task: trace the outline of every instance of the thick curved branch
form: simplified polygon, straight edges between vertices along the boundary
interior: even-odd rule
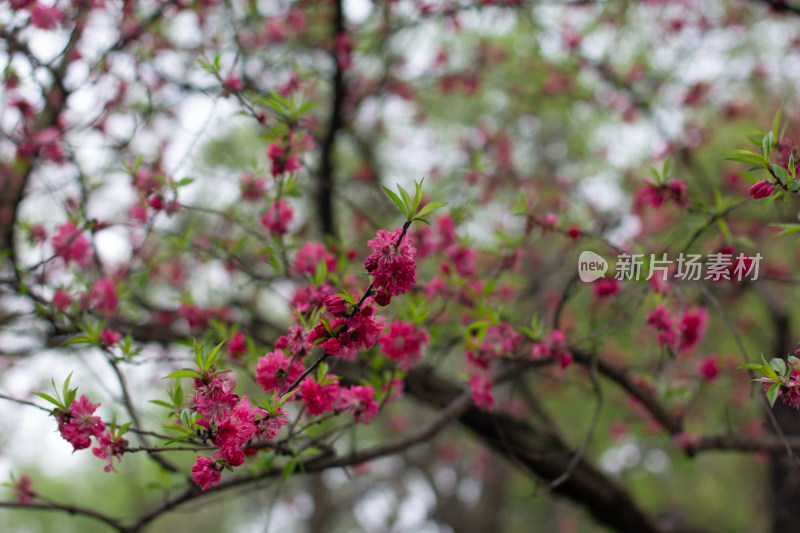
[[[513,460],[538,478],[548,481],[558,479],[568,468],[571,459],[576,453],[560,443],[537,432],[529,425],[507,415],[487,413],[471,407],[459,418],[460,422],[501,455]],[[581,459],[573,469],[570,477],[552,489],[554,493],[564,496],[585,507],[600,522],[618,531],[634,531],[638,533],[657,532],[695,531],[691,529],[676,529],[669,525],[660,523],[642,510],[619,483],[601,472],[585,459]],[[441,408],[452,402],[461,392],[458,386],[435,375],[428,369],[414,369],[406,379],[407,391],[416,398],[429,405]]]
[[[598,358],[596,362],[598,372],[602,375],[613,381],[644,406],[647,411],[671,434],[675,435],[682,432],[682,425],[679,418],[667,412],[658,399],[649,391],[636,383],[629,377],[626,369],[604,361]],[[571,352],[575,361],[583,365],[590,365],[594,362],[590,355],[582,351],[573,349]]]
[[[343,0],[335,0],[332,27],[333,46],[332,55],[335,67],[333,79],[333,95],[327,132],[322,144],[320,167],[317,176],[317,209],[323,235],[334,237],[337,235],[333,206],[334,176],[333,159],[333,153],[336,136],[343,123],[343,108],[346,92],[344,77],[344,67],[340,61],[338,50],[338,38],[344,31]]]
[[[125,532],[126,528],[117,520],[113,518],[88,508],[65,504],[32,502],[27,503],[4,501],[0,501],[0,508],[36,509],[37,510],[63,512],[72,515],[78,515],[92,518],[105,523],[120,532]]]

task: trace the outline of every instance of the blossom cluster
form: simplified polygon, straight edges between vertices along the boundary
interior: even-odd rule
[[[92,449],[93,454],[99,458],[109,460],[104,468],[105,472],[116,471],[113,465],[113,458],[117,458],[119,463],[128,445],[127,440],[118,435],[114,436],[111,432],[105,430],[105,425],[100,417],[93,415],[100,403],[93,403],[84,395],[71,402],[67,409],[57,408],[54,413],[61,436],[73,446],[73,452],[90,447],[92,436],[97,440],[97,446]]]
[[[679,318],[671,314],[664,305],[660,304],[646,316],[646,323],[658,332],[657,339],[659,344],[680,352],[688,351],[698,344],[704,336],[708,320],[707,311],[703,308],[685,312]]]
[[[248,396],[240,397],[234,393],[235,383],[229,373],[221,373],[206,379],[197,379],[191,401],[193,408],[201,417],[197,425],[205,429],[207,438],[212,438],[215,445],[219,448],[213,455],[216,461],[200,456],[192,470],[192,479],[205,490],[219,483],[221,468],[241,466],[245,459],[244,446],[256,437],[271,441],[287,423],[286,412],[279,408],[271,414],[264,409],[251,405]]]

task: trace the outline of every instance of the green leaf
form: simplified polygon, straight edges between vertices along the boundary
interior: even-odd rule
[[[317,448],[313,447],[301,451],[299,455],[301,457],[306,455],[313,454],[322,453],[320,452],[322,451]]]
[[[198,343],[196,339],[193,339],[194,343],[195,363],[196,361],[197,368],[202,369],[203,367],[203,347]]]
[[[436,201],[432,201],[427,204],[416,214],[417,220],[426,215],[437,209],[448,205],[448,202]]]
[[[398,196],[388,188],[386,186],[382,186],[383,189],[405,217],[408,218],[408,214],[402,200]]]
[[[266,453],[262,459],[262,470],[266,471],[270,469],[273,463],[277,456],[275,452]]]
[[[186,428],[186,427],[178,425],[167,425],[162,427],[166,428],[164,429],[169,429],[183,433],[189,434],[190,436],[192,435],[191,431]]]
[[[149,400],[149,404],[150,403],[171,409],[175,406],[161,400]]]
[[[293,458],[288,461],[283,470],[282,474],[282,478],[285,480],[295,471],[298,465],[298,462],[296,458]]]
[[[57,406],[58,407],[64,407],[60,402],[51,396],[47,394],[38,392],[34,392],[33,394]]]
[[[723,152],[722,155],[734,155],[753,156],[761,160],[764,160],[763,156],[752,150],[748,148],[742,148],[744,149],[739,149],[726,152]]]
[[[319,383],[322,383],[326,374],[327,374],[328,370],[328,366],[325,362],[321,362],[318,367],[317,376],[317,380],[315,380]]]
[[[187,435],[182,435],[171,439],[163,443],[163,446],[165,446],[192,438],[194,436],[191,434],[185,434]]]
[[[800,223],[782,223],[780,224],[777,223],[773,224],[768,224],[773,227],[783,228],[783,231],[776,235],[778,236],[782,236],[800,232]]]
[[[397,187],[400,192],[404,202],[406,210],[407,218],[412,214],[411,207],[413,202],[408,191],[398,184],[397,183]]]
[[[772,164],[771,166],[773,173],[777,176],[779,180],[782,184],[786,184],[788,177],[785,169],[781,166],[776,164]]]
[[[208,372],[213,366],[221,356],[221,349],[225,342],[226,341],[222,341],[212,350],[204,365],[203,370],[204,372]]]
[[[781,359],[777,358],[772,358],[769,363],[772,369],[773,368],[780,376],[784,376],[786,373],[786,366],[785,362]]]
[[[90,338],[86,336],[77,336],[79,337],[74,337],[66,341],[62,344],[62,346],[66,346],[74,344],[83,343],[90,343],[92,342]]]
[[[422,183],[424,182],[424,178],[418,183],[415,180],[415,185],[416,191],[413,203],[410,212],[412,214],[416,213],[422,198]]]
[[[664,180],[667,178],[671,163],[671,158],[667,157],[663,164],[662,169],[661,175]]]
[[[774,116],[772,126],[772,132],[774,140],[779,138],[779,128],[782,110],[782,107],[779,107]]]
[[[197,371],[190,369],[181,369],[166,376],[161,379],[177,378],[188,377],[202,379],[202,377]]]
[[[756,159],[755,157],[735,156],[732,156],[724,158],[729,161],[742,162],[746,163],[759,165],[758,169],[762,167],[767,163],[760,159]]]
[[[62,393],[63,398],[68,398],[69,394],[69,384],[71,380],[72,374],[71,372],[67,377],[65,381],[63,386]],[[67,400],[66,405],[68,405],[71,403]]]
[[[774,381],[780,381],[780,379],[776,372],[772,368],[766,361],[762,353],[761,358],[764,364],[762,372],[769,378]]]
[[[763,373],[763,365],[754,363],[749,363],[738,366],[737,369],[741,369],[758,371]]]
[[[762,141],[761,145],[761,149],[764,156],[768,161],[771,151],[774,138],[771,131],[767,132]]]
[[[323,284],[327,277],[328,273],[327,264],[324,259],[320,259],[320,260],[316,267],[314,279],[314,286],[319,287]]]
[[[295,394],[299,391],[299,388],[296,388],[291,391],[283,395],[277,403],[275,407],[279,407],[284,403],[287,401]]]
[[[771,407],[773,406],[778,396],[780,390],[779,383],[774,383],[768,390],[766,394]]]
[[[777,199],[783,197],[786,193],[782,190],[778,190],[777,192],[764,203],[764,208],[768,207],[769,205]]]

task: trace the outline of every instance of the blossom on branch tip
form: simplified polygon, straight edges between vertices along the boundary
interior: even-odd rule
[[[113,460],[116,456],[118,463],[121,462],[122,456],[128,444],[127,440],[121,437],[113,438],[110,432],[105,432],[97,439],[98,443],[97,447],[92,448],[93,454],[98,458],[107,460],[107,464],[103,467],[105,472],[117,472],[113,465]]]
[[[113,315],[118,305],[118,296],[114,282],[108,277],[103,277],[95,282],[92,287],[90,294],[90,299],[92,307],[101,312],[107,316]]]
[[[755,199],[759,199],[771,196],[774,191],[774,186],[765,180],[761,180],[749,188],[748,193]]]
[[[257,425],[258,427],[258,436],[267,440],[272,440],[278,435],[282,427],[288,425],[287,414],[282,408],[278,408],[273,415],[264,414]]]
[[[699,375],[702,380],[711,383],[715,380],[720,371],[717,361],[717,354],[712,354],[701,361],[698,368]]]
[[[292,155],[283,147],[275,143],[271,143],[268,148],[267,156],[272,160],[272,165],[271,169],[274,177],[277,177],[285,173],[290,173],[302,168],[297,155]]]
[[[392,233],[379,228],[376,237],[368,241],[368,245],[373,249],[373,253],[369,255],[365,262],[365,269],[372,275],[374,287],[382,289],[389,297],[404,294],[413,286],[416,280],[416,264],[415,260],[416,249],[410,242],[410,237],[406,236],[398,246],[397,244],[402,234],[402,228],[396,228]]]
[[[264,392],[268,394],[275,390],[279,389],[283,382],[283,388],[280,393],[287,389],[299,378],[303,371],[303,363],[302,358],[296,358],[293,360],[281,350],[276,350],[267,353],[259,359],[255,365],[255,375],[257,383],[261,386]]]
[[[494,404],[494,396],[492,392],[492,381],[486,378],[479,373],[475,373],[470,379],[468,384],[471,390],[471,395],[477,408],[487,411],[491,411]]]
[[[12,490],[15,500],[23,504],[30,504],[38,495],[32,488],[31,478],[28,474],[23,474],[17,479],[13,485]]]
[[[55,255],[63,258],[65,262],[74,261],[83,267],[87,267],[91,252],[90,242],[84,237],[79,229],[69,220],[60,226],[57,233],[52,237],[52,243],[55,250]]]
[[[200,380],[196,380],[197,384],[190,401],[197,412],[201,414],[202,418],[207,421],[217,420],[222,417],[236,405],[239,400],[239,396],[234,393],[235,383],[228,373],[215,375],[205,384]]]
[[[214,443],[221,449],[214,453],[215,458],[222,459],[232,466],[238,466],[242,464],[245,457],[241,447],[256,435],[257,429],[255,421],[255,415],[261,415],[262,409],[250,406],[248,396],[243,396],[239,404],[229,411],[218,421],[216,437]]]
[[[193,481],[198,484],[203,491],[207,490],[213,486],[217,486],[220,480],[222,467],[210,458],[197,455],[197,460],[191,469]]]
[[[100,417],[92,415],[100,403],[91,403],[85,395],[81,395],[81,397],[70,404],[68,412],[59,411],[55,414],[61,436],[73,446],[73,451],[88,448],[91,443],[90,436],[99,437],[103,433],[105,426]]]
[[[305,272],[314,275],[320,260],[324,260],[328,272],[333,272],[336,268],[336,258],[327,252],[323,243],[309,242],[299,248],[295,256],[295,269],[300,272]]]
[[[400,320],[396,320],[388,325],[379,339],[382,350],[390,360],[397,362],[400,368],[404,370],[411,368],[414,364],[421,359],[423,346],[430,341],[430,337],[426,330],[419,329],[413,324]]]
[[[284,235],[288,230],[293,218],[293,210],[289,204],[282,199],[272,203],[269,208],[263,216],[261,220],[262,225],[275,235]]]
[[[355,421],[367,425],[378,413],[379,409],[379,405],[374,398],[374,389],[369,386],[352,386],[354,387],[340,389],[340,400],[338,406],[339,409],[349,410]]]
[[[101,346],[106,347],[110,347],[119,342],[121,338],[121,334],[113,330],[108,329],[104,328],[101,333],[100,338],[100,342]]]
[[[315,416],[332,411],[335,409],[340,397],[340,387],[335,375],[328,375],[325,380],[335,379],[329,383],[323,384],[317,383],[311,376],[307,377],[300,383],[300,397],[304,403],[310,415]]]

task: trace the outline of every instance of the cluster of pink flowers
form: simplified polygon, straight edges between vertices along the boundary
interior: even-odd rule
[[[365,262],[365,269],[373,276],[373,285],[390,297],[403,294],[411,288],[416,280],[416,264],[415,260],[416,250],[407,237],[399,243],[403,230],[397,227],[394,231],[390,232],[381,229],[377,231],[377,236],[369,241],[368,245],[373,249],[373,253],[369,255]]]
[[[228,321],[230,318],[230,309],[223,307],[202,308],[196,305],[190,304],[182,304],[178,310],[178,315],[186,320],[191,329],[202,329],[207,328],[212,319],[216,319],[222,321]]]
[[[465,353],[468,361],[477,367],[483,369],[488,369],[492,361],[504,355],[509,355],[514,352],[522,337],[514,328],[507,323],[503,322],[496,326],[489,326],[479,347],[467,349]]]
[[[492,381],[483,376],[480,372],[473,374],[468,383],[471,390],[471,394],[474,402],[477,407],[486,411],[491,411],[494,404],[494,396],[492,390]]]
[[[371,420],[376,416],[379,410],[379,405],[374,398],[374,391],[373,387],[360,385],[347,388],[340,388],[340,394],[339,409],[349,410],[351,414],[356,422],[368,425]]]
[[[113,437],[110,432],[104,432],[97,440],[98,446],[93,448],[92,451],[95,456],[108,461],[104,469],[105,472],[117,472],[113,465],[113,460],[116,456],[118,463],[121,462],[122,456],[127,447],[128,443],[126,439],[122,438],[121,436]]]
[[[250,407],[248,396],[243,396],[238,404],[218,418],[217,423],[216,436],[214,442],[220,449],[214,454],[215,458],[223,460],[230,466],[239,466],[244,462],[245,456],[241,448],[257,434],[256,417],[266,418],[267,412],[257,407]]]
[[[648,206],[655,209],[659,208],[668,200],[676,204],[679,208],[684,209],[688,207],[689,203],[689,198],[687,192],[687,185],[686,181],[673,179],[669,180],[668,184],[659,187],[648,180],[645,180],[645,186],[638,191],[636,198],[636,206],[640,209],[644,206]]]
[[[558,329],[554,329],[539,342],[533,346],[532,353],[533,359],[551,358],[559,362],[560,368],[566,368],[572,364],[573,358],[568,349],[566,335]]]
[[[224,373],[213,377],[206,382],[199,379],[195,379],[195,389],[191,397],[190,401],[195,410],[201,415],[204,420],[209,421],[216,420],[234,407],[239,402],[239,397],[233,391],[235,387],[235,383],[228,373]]]
[[[275,143],[271,143],[268,148],[267,156],[272,160],[272,165],[271,170],[274,177],[276,177],[299,170],[302,166],[297,155],[292,153],[292,146],[286,147]]]
[[[305,405],[310,415],[315,416],[334,411],[349,411],[356,422],[368,425],[378,412],[380,406],[374,398],[374,389],[369,386],[353,386],[348,388],[340,386],[335,375],[328,375],[322,383],[317,382],[310,376],[305,378],[300,385],[300,398]]]
[[[67,221],[59,227],[58,231],[52,238],[52,242],[56,256],[63,258],[65,262],[74,261],[83,267],[86,267],[91,256],[91,247],[89,241],[71,221]]]
[[[402,370],[406,370],[412,367],[422,356],[423,346],[431,341],[427,331],[417,328],[414,324],[400,320],[396,320],[388,325],[379,339],[382,350],[390,360],[395,361]]]
[[[333,272],[336,267],[336,258],[327,252],[323,244],[315,242],[308,242],[301,247],[297,252],[295,256],[295,269],[301,273],[308,273],[313,275],[315,273],[320,260],[324,261],[329,272]]]
[[[221,471],[224,467],[212,459],[198,455],[196,462],[191,469],[193,481],[198,484],[203,491],[207,490],[213,486],[217,486],[221,478]]]
[[[257,382],[267,394],[280,388],[279,395],[285,391],[299,378],[303,371],[303,363],[302,358],[294,358],[294,361],[281,350],[277,349],[274,351],[268,352],[258,360],[255,366],[256,378]]]
[[[657,338],[660,345],[683,351],[688,351],[698,344],[704,336],[708,320],[707,312],[703,307],[684,313],[680,319],[674,318],[662,303],[646,316],[646,323],[659,332]]]
[[[73,445],[73,452],[82,449],[88,448],[91,444],[91,437],[95,437],[98,445],[92,449],[93,454],[99,458],[108,460],[104,468],[105,472],[117,472],[112,463],[115,456],[119,463],[129,443],[119,435],[113,436],[111,432],[105,430],[105,425],[100,417],[94,416],[94,412],[100,404],[91,402],[84,394],[78,399],[71,402],[67,410],[59,408],[54,411],[54,415],[57,421],[60,434],[66,440]]]
[[[227,466],[234,467],[242,465],[246,457],[243,447],[256,436],[272,440],[287,423],[285,410],[278,409],[272,414],[263,409],[251,405],[247,396],[240,397],[233,392],[235,384],[229,374],[219,374],[207,380],[197,380],[196,388],[192,397],[192,403],[195,409],[202,417],[198,424],[214,437],[214,443],[219,449],[213,454],[216,461],[200,456],[192,469],[192,478],[204,491],[219,482],[222,467]]]
[[[245,174],[240,181],[240,187],[241,195],[244,200],[254,201],[261,200],[266,190],[266,180],[261,177],[257,177],[252,174]]]
[[[300,385],[300,397],[305,405],[310,415],[315,416],[328,412],[334,411],[340,397],[339,384],[337,380],[337,376],[330,374],[323,383],[318,383],[310,376],[305,378]]]
[[[137,191],[138,202],[131,207],[131,217],[144,224],[148,219],[148,207],[156,212],[163,211],[170,215],[178,212],[182,207],[177,198],[167,199],[165,185],[169,182],[169,178],[156,166],[152,167],[141,165],[134,170],[132,175],[133,185]]]
[[[108,317],[114,314],[118,305],[118,296],[114,282],[108,277],[103,277],[94,283],[90,292],[90,298],[91,304],[94,309],[103,313]]]
[[[14,497],[19,503],[28,504],[39,495],[32,489],[32,484],[30,476],[26,474],[22,474],[14,483],[12,489]]]
[[[351,315],[347,314],[347,307],[333,298],[340,298],[332,296],[325,299],[327,308],[334,316],[328,319],[328,326],[321,322],[314,326],[306,337],[306,342],[309,347],[314,345],[321,339],[320,345],[328,355],[336,355],[349,357],[356,350],[363,349],[368,350],[375,344],[377,336],[383,332],[384,325],[376,320],[375,313],[375,307],[371,305],[364,305]]]
[[[287,202],[281,199],[273,202],[263,216],[261,220],[262,225],[275,235],[284,235],[288,230],[293,218],[293,210]]]
[[[52,30],[57,28],[64,15],[57,7],[44,4],[34,0],[18,2],[16,4],[22,4],[30,9],[30,20],[32,25],[40,29],[47,30]]]
[[[720,371],[717,361],[717,354],[711,354],[700,362],[698,369],[698,374],[702,380],[711,383],[715,380]]]
[[[105,426],[101,418],[93,415],[100,403],[91,403],[84,394],[79,399],[72,401],[67,412],[58,410],[55,414],[61,436],[73,446],[74,451],[87,448],[91,445],[91,436],[99,438],[105,430]]]
[[[593,285],[593,289],[596,296],[601,299],[616,295],[621,291],[621,284],[617,279],[611,278],[599,278]]]
[[[100,335],[100,342],[101,346],[108,348],[114,345],[121,340],[121,334],[113,330],[104,327]]]
[[[243,332],[237,331],[232,335],[230,340],[227,345],[227,349],[229,354],[233,359],[237,359],[247,352],[246,338]]]
[[[794,408],[800,410],[800,369],[796,366],[793,365],[788,376],[782,385],[781,385],[779,394],[784,404]],[[769,384],[765,383],[765,390]]]
[[[291,303],[292,307],[302,314],[309,314],[315,311],[323,305],[326,298],[335,292],[335,287],[328,283],[324,283],[317,287],[310,285],[301,286],[297,288],[292,296]]]

